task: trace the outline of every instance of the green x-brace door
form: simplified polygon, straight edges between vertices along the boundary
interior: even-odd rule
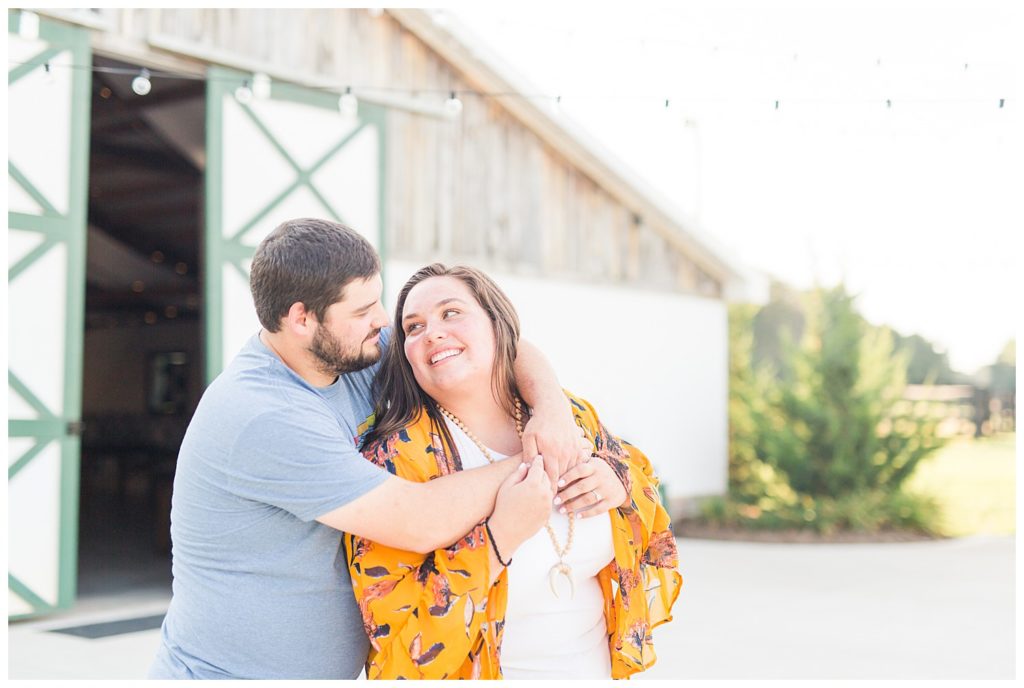
[[[8,160],[8,385],[8,539],[9,619],[24,618],[71,606],[74,600],[76,584],[79,461],[82,370],[91,54],[86,30],[40,18],[36,35],[33,17],[12,9],[9,13]]]
[[[211,381],[259,328],[248,285],[250,260],[260,241],[282,221],[300,217],[317,217],[342,222],[363,234],[380,251],[384,216],[385,119],[383,109],[360,103],[357,117],[345,117],[339,111],[337,94],[274,81],[268,94],[260,94],[253,75],[213,67],[208,71],[205,266],[206,378]]]

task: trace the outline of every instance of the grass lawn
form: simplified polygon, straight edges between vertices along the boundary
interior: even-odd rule
[[[976,534],[1015,534],[1016,457],[1015,434],[1003,434],[995,437],[979,439],[956,438],[939,451],[922,461],[907,485],[909,490],[935,497],[944,511],[941,527],[943,534],[953,536]]]

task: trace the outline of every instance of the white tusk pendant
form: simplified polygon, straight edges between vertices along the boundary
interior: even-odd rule
[[[574,599],[575,589],[571,568],[566,564],[562,563],[558,563],[551,568],[549,572],[549,584],[552,592],[555,597],[559,597],[557,590],[556,583],[557,575],[561,574],[568,580],[570,591],[570,599]]]

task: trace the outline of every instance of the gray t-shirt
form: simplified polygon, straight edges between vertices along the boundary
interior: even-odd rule
[[[343,376],[327,388],[315,388],[298,376],[254,336],[203,395],[181,446],[175,476],[171,516],[173,597],[162,628],[162,642],[150,671],[149,678],[192,678],[337,679],[358,677],[367,656],[368,643],[354,598],[339,532],[314,520],[362,495],[385,481],[388,474],[364,459],[354,446],[360,425],[372,411],[370,389],[377,366]],[[381,347],[390,332],[383,331]]]

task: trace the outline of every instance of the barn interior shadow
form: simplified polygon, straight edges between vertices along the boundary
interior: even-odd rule
[[[139,67],[96,55],[92,87],[87,252],[77,591],[79,598],[170,589],[169,510],[177,449],[203,389],[203,353],[200,276],[205,123],[205,84],[203,80],[152,78],[150,92],[141,96],[131,88]]]

